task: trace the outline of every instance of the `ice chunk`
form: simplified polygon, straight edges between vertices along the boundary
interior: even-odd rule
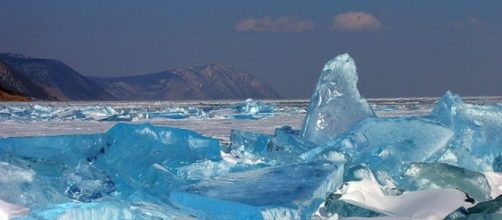
[[[58,164],[61,166],[65,165],[72,166],[76,166],[80,160],[92,157],[99,154],[99,152],[104,150],[109,144],[107,137],[103,134],[92,134],[90,135],[71,135],[51,136],[29,137],[22,137],[0,138],[0,158],[12,155],[26,159],[28,161],[39,161],[41,160],[49,162],[55,165]]]
[[[45,120],[50,120],[54,118],[55,117],[54,112],[55,110],[52,108],[47,106],[43,106],[35,104],[29,109],[25,109],[24,111],[20,112],[16,112],[16,116],[24,118],[33,118]]]
[[[471,197],[475,199],[476,202],[480,202],[490,200],[491,189],[488,180],[483,174],[447,164],[437,163],[412,163],[405,173],[405,175],[410,177],[416,187],[421,190],[443,188],[453,188],[458,189],[466,193]]]
[[[355,125],[352,129],[341,136],[332,143],[326,145],[322,145],[300,156],[304,159],[311,160],[318,158],[328,159],[330,151],[338,151],[347,155],[348,159],[351,164],[367,164],[369,168],[377,173],[378,180],[391,178],[399,184],[401,180],[401,174],[405,165],[414,162],[418,162],[435,161],[445,149],[449,140],[453,136],[453,132],[449,129],[442,126],[433,121],[422,118],[412,117],[404,118],[369,118]]]
[[[83,202],[87,202],[103,197],[103,196],[115,191],[115,185],[111,177],[110,177],[103,171],[91,165],[84,162],[80,164],[74,169],[70,169],[63,174],[65,188],[64,191],[66,195],[70,198]]]
[[[334,193],[327,198],[322,209],[324,215],[329,217],[333,216],[344,217],[351,217],[355,216],[362,217],[369,217],[384,216],[383,214],[348,203],[340,199],[341,195]],[[320,216],[323,217],[325,216]]]
[[[212,117],[211,109],[201,109],[193,107],[182,108],[180,107],[174,107],[170,108],[165,108],[158,111],[148,112],[147,115],[147,119],[167,118],[170,119],[184,119],[192,117],[197,118],[208,118]]]
[[[6,202],[11,203],[28,206],[41,205],[57,202],[62,202],[69,201],[59,189],[59,182],[57,178],[46,177],[37,175],[34,170],[27,168],[23,168],[4,162],[0,162],[0,199]]]
[[[493,200],[489,201],[482,202],[472,207],[467,209],[461,208],[450,214],[445,219],[449,220],[460,219],[473,219],[471,220],[484,219],[489,220],[502,219],[502,195]]]
[[[458,105],[462,105],[464,104],[459,95],[454,93],[450,91],[447,91],[441,98],[433,109],[432,114],[435,118],[437,120],[445,125],[450,126],[454,123],[454,112],[452,112]]]
[[[186,187],[183,191],[171,193],[171,201],[176,205],[193,212],[197,218],[210,219],[308,219],[318,207],[329,193],[334,191],[340,186],[343,173],[343,166],[324,161],[295,164],[258,169],[244,172],[232,173]]]
[[[23,169],[33,171],[33,183],[24,184],[29,187],[25,190],[19,189],[30,195],[25,197],[26,200],[21,201],[21,204],[32,204],[65,201],[59,197],[65,197],[62,190],[63,174],[68,172],[82,162],[95,160],[96,156],[102,154],[108,145],[107,137],[103,134],[97,134],[95,135],[70,135],[43,137],[24,137],[4,138],[0,139],[0,160]],[[12,189],[5,192],[16,192],[15,188],[20,186],[11,185]],[[48,189],[39,188],[46,185]]]
[[[111,139],[111,145],[103,158],[107,163],[117,167],[124,166],[132,169],[125,169],[131,171],[138,169],[144,168],[144,165],[150,166],[155,163],[157,163],[165,167],[172,168],[203,160],[211,160],[216,161],[221,160],[220,151],[220,145],[218,140],[203,136],[195,132],[189,130],[145,124],[117,124],[106,133]],[[139,154],[142,157],[138,158]]]
[[[285,126],[275,129],[274,135],[268,135],[244,131],[232,130],[231,143],[227,152],[231,155],[239,159],[243,162],[247,161],[251,161],[255,163],[265,163],[274,165],[288,163],[293,163],[299,160],[298,156],[315,147],[316,145],[300,138],[298,130],[294,130],[289,126]]]
[[[499,134],[502,133],[502,105],[477,105],[464,103],[457,94],[447,92],[437,104],[433,111],[433,117],[439,121],[455,130],[455,136],[449,144],[449,154],[454,155],[459,160],[445,160],[444,162],[450,163],[477,171],[502,171],[502,165],[502,148],[499,147],[502,145],[502,136]]]
[[[337,193],[342,195],[339,200],[372,211],[387,215],[398,216],[398,219],[412,218],[423,219],[441,219],[459,207],[470,207],[474,204],[465,201],[470,201],[464,192],[453,189],[442,189],[419,191],[415,191],[405,192],[399,195],[386,195],[382,188],[378,183],[372,173],[363,172],[358,175],[362,180],[357,181],[351,181],[344,183],[342,188]]]
[[[499,214],[499,216],[502,216],[502,196],[499,196],[493,200],[485,202],[480,203],[473,207],[467,209],[470,214]]]
[[[273,152],[278,151],[286,151],[283,153],[280,155],[288,154],[292,156],[296,157],[301,154],[316,147],[317,145],[301,138],[300,139],[299,131],[295,130],[289,126],[284,126],[276,129],[274,135],[272,138],[271,143],[269,150]]]
[[[320,217],[324,219],[328,218],[353,217],[368,217],[383,216],[384,214],[355,205],[339,199],[347,192],[337,191],[326,198],[325,202],[321,206],[316,214]],[[378,184],[371,171],[367,166],[361,164],[350,167],[345,167],[344,181],[346,185],[351,183],[349,182],[359,182],[357,181],[367,182],[367,187],[373,187],[373,191],[382,195],[386,194],[386,187]],[[346,187],[342,187],[341,190],[346,189]]]
[[[326,143],[335,138],[356,122],[375,115],[365,99],[360,96],[357,86],[358,77],[354,60],[347,54],[343,54],[336,57],[325,64],[320,77],[315,88],[301,132],[302,137],[311,142],[318,144]]]
[[[262,153],[267,151],[268,145],[270,144],[271,138],[270,136],[265,134],[246,131],[242,131],[233,129],[231,132],[230,140],[231,144],[225,152],[231,152],[235,154],[243,154],[247,153],[256,154]]]
[[[247,99],[244,104],[239,104],[235,106],[235,110],[236,114],[234,114],[234,118],[239,119],[258,119],[266,117],[273,115],[274,111],[278,108],[274,105],[275,104],[258,101],[256,101],[251,99]]]
[[[90,106],[82,109],[78,109],[73,113],[76,115],[80,115],[82,116],[78,118],[86,119],[99,120],[103,120],[106,118],[112,117],[116,115],[120,115],[122,113],[110,106]],[[71,113],[69,116],[71,117]]]
[[[98,120],[101,121],[118,121],[116,122],[125,121],[131,121],[134,119],[130,116],[132,115],[112,115],[112,116],[102,119]]]
[[[232,172],[237,172],[249,170],[254,169],[261,167],[265,167],[266,165],[241,162],[238,162],[222,160],[217,162],[211,161],[206,161],[194,163],[186,166],[180,167],[177,170],[177,176],[187,180],[200,180],[207,179],[226,174]]]
[[[385,179],[379,179],[375,178],[373,173],[367,165],[363,164],[357,164],[350,166],[346,165],[346,171],[344,175],[344,182],[363,181],[370,181],[370,185],[378,186],[379,188],[375,189],[375,190],[384,194],[385,195],[398,195],[402,194],[402,190],[398,189],[396,185],[392,182],[388,181]]]
[[[193,163],[209,160],[212,161],[217,161],[221,160],[220,151],[220,145],[218,140],[206,137],[192,131],[181,129],[167,127],[155,126],[148,124],[134,125],[136,124],[118,124],[107,132],[107,136],[111,139],[111,144],[104,154],[97,158],[96,165],[100,168],[107,171],[109,175],[113,175],[114,181],[118,190],[126,195],[134,189],[144,189],[152,193],[156,193],[159,198],[161,197],[166,199],[170,190],[180,185],[182,182],[176,175],[176,168]]]

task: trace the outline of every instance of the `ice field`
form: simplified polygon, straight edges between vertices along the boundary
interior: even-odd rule
[[[317,219],[502,219],[502,97],[463,97],[448,91],[440,98],[365,99],[358,93],[355,61],[345,53],[328,62],[322,71],[311,100],[257,100],[161,102],[78,102],[0,103],[0,219]]]

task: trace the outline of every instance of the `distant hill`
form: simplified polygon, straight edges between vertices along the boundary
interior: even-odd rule
[[[5,89],[1,86],[0,87],[0,101],[28,101],[32,100],[28,97],[22,95],[18,95],[12,92]]]
[[[2,100],[16,100],[20,99],[27,100],[31,99],[48,100],[56,99],[51,96],[40,86],[36,84],[25,75],[15,70],[2,61],[0,59],[0,90],[2,94]],[[25,98],[19,98],[23,96]]]
[[[103,100],[192,100],[201,99],[205,100],[212,99],[243,99],[247,98],[270,99],[280,98],[279,94],[271,88],[251,75],[219,64],[178,68],[162,72],[142,75],[109,78],[87,77],[80,74],[67,65],[57,60],[32,58],[27,56],[7,53],[0,54],[0,90],[1,100],[73,100],[80,101]]]
[[[123,77],[107,78],[99,78],[95,77],[90,79],[97,83],[109,93],[122,100],[195,100],[224,99],[267,98],[271,99],[280,98],[280,95],[271,88],[251,75],[219,64],[210,64],[212,65],[195,66],[178,68],[162,72],[150,74]]]
[[[71,100],[85,101],[86,100],[114,100],[115,98],[100,87],[65,64],[57,60],[45,59],[38,59],[29,57],[22,55],[8,54],[0,54],[0,61],[13,71],[18,73],[17,75],[24,77],[23,83],[18,85],[26,85],[21,92],[21,94],[42,99]],[[6,88],[12,87],[13,84],[2,82],[2,86]],[[20,86],[14,86],[20,88]]]

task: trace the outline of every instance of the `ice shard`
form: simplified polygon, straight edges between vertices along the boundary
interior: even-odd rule
[[[305,118],[301,132],[302,137],[311,142],[318,144],[326,143],[342,133],[354,123],[369,117],[374,117],[375,114],[364,98],[360,96],[357,86],[358,77],[354,60],[347,54],[343,54],[336,57],[325,64],[311,99],[307,114]]]
[[[231,130],[230,140],[231,144],[225,151],[232,154],[237,157],[244,158],[248,157],[245,155],[259,155],[267,151],[268,146],[270,143],[271,139],[270,135],[246,131],[237,130],[233,129],[235,130]]]
[[[57,136],[23,137],[0,138],[0,160],[7,160],[6,157],[10,157],[12,155],[23,160],[23,163],[31,163],[34,167],[45,164],[51,164],[55,166],[61,166],[65,165],[72,166],[77,166],[80,161],[98,155],[100,151],[104,150],[109,143],[106,135],[102,134],[92,134],[88,135],[65,135]],[[44,160],[47,163],[39,163]]]
[[[220,151],[220,145],[218,140],[206,137],[192,131],[181,129],[167,127],[155,126],[147,124],[140,125],[124,124],[118,124],[111,129],[107,133],[111,140],[109,147],[105,150],[103,155],[98,155],[95,163],[97,167],[107,171],[114,179],[117,189],[126,195],[137,189],[143,189],[155,194],[160,198],[167,199],[169,191],[183,183],[176,175],[176,168],[193,163],[209,160],[210,161],[217,161],[221,160]]]
[[[477,171],[501,171],[502,157],[502,135],[502,105],[477,105],[464,103],[458,95],[451,92],[447,92],[436,105],[433,110],[433,117],[437,120],[455,130],[455,137],[450,141],[448,154],[444,158],[443,162],[454,164],[459,166]]]
[[[56,202],[65,202],[70,201],[59,189],[59,182],[57,178],[48,177],[39,175],[33,170],[28,168],[24,168],[0,161],[0,199],[6,202],[30,207],[33,206],[49,204]]]
[[[436,118],[435,119],[447,126],[452,126],[454,123],[455,112],[453,112],[458,105],[462,105],[464,104],[462,100],[459,95],[454,93],[450,91],[447,91],[441,98],[438,102],[434,107],[432,111],[432,115]]]
[[[379,212],[364,208],[360,206],[352,204],[340,199],[344,194],[351,193],[347,191],[342,191],[347,188],[347,184],[351,184],[353,182],[367,182],[366,184],[368,188],[374,187],[374,192],[379,192],[383,195],[385,195],[385,187],[378,184],[371,171],[367,166],[359,164],[351,167],[345,167],[344,182],[344,186],[338,191],[328,196],[325,201],[323,206],[320,207],[319,214],[323,215],[324,218],[328,217],[332,217],[336,215],[340,218],[341,217],[367,217],[384,216],[385,214]]]
[[[190,130],[144,124],[117,124],[106,133],[110,138],[110,145],[103,156],[103,160],[108,164],[116,166],[124,166],[133,169],[141,169],[145,163],[149,166],[156,163],[168,168],[173,168],[203,160],[212,160],[214,161],[221,160],[219,141],[215,139],[204,136]],[[142,158],[137,157],[142,154]]]
[[[273,104],[260,101],[256,101],[252,99],[248,99],[244,102],[246,103],[239,104],[235,106],[235,111],[234,118],[239,119],[258,119],[267,117],[273,115],[274,111],[278,108]]]
[[[299,160],[298,156],[316,147],[316,145],[303,139],[299,135],[299,131],[293,129],[289,126],[285,126],[275,129],[274,135],[269,135],[244,131],[233,130],[231,134],[231,146],[225,151],[234,157],[251,162],[273,164],[273,165],[289,163],[293,163]]]
[[[453,135],[453,131],[431,120],[417,117],[407,117],[405,118],[369,118],[357,124],[349,131],[343,134],[332,143],[320,146],[301,155],[305,160],[314,160],[319,158],[326,159],[330,158],[329,154],[334,151],[342,152],[347,155],[350,164],[367,164],[370,169],[376,173],[378,179],[387,179],[393,181],[401,182],[401,175],[407,163],[416,162],[436,161],[446,149],[448,142]]]
[[[342,217],[370,217],[385,216],[384,214],[364,208],[348,203],[340,199],[342,195],[334,193],[328,196],[321,210],[325,216],[320,217],[327,217],[338,216],[338,218]]]
[[[146,112],[142,118],[151,119],[165,119],[163,118],[172,119],[184,119],[192,117],[197,118],[208,118],[212,117],[211,108],[201,109],[194,107],[188,107],[184,108],[178,107],[173,107],[171,108],[166,108],[159,110],[151,112]]]
[[[458,189],[466,193],[477,202],[487,201],[491,199],[491,188],[487,179],[482,173],[471,171],[463,168],[441,163],[412,163],[408,169],[406,170],[404,174],[409,177],[416,187],[412,190],[421,190],[443,188],[453,188]]]
[[[64,192],[66,196],[72,199],[84,202],[89,202],[95,200],[115,191],[115,185],[111,177],[109,176],[103,171],[85,162],[83,162],[75,168],[70,168],[64,173],[62,177],[64,180]]]
[[[303,139],[299,135],[299,131],[293,129],[289,126],[283,126],[275,129],[274,135],[271,137],[271,141],[268,148],[268,154],[273,160],[275,164],[279,164],[292,163],[299,160],[298,156],[316,147],[317,145]]]
[[[171,201],[176,205],[191,212],[199,219],[309,219],[327,195],[337,189],[341,184],[343,172],[343,166],[324,161],[295,164],[256,169],[251,171],[233,173],[208,180],[186,187],[181,191],[171,193]]]

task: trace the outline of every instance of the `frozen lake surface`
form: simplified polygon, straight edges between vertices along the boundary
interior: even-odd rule
[[[0,103],[0,137],[26,136],[103,133],[118,122],[133,123],[143,123],[148,122],[154,124],[190,129],[206,135],[228,141],[230,130],[234,129],[272,134],[276,127],[289,125],[296,129],[300,129],[310,100],[265,100],[261,102],[273,104],[276,108],[259,119],[237,119],[233,117],[236,113],[235,107],[246,101],[224,100],[222,101],[196,101],[162,102],[155,101],[147,102],[43,102],[21,103]],[[439,98],[420,97],[418,98],[389,98],[369,99],[369,103],[379,117],[393,117],[419,115],[427,115]],[[115,115],[124,115],[134,113],[163,112],[190,108],[194,108],[205,112],[205,114],[185,114],[181,117],[175,117],[178,112],[165,116],[149,119],[141,117],[111,120],[102,120]],[[502,103],[502,97],[464,97],[465,102],[475,104],[490,104]],[[15,115],[16,112],[22,112],[35,107],[40,111],[32,113],[25,117],[5,116],[8,114]],[[87,110],[87,114],[97,117],[80,119],[74,116],[76,110]],[[106,113],[106,109],[114,109]]]

